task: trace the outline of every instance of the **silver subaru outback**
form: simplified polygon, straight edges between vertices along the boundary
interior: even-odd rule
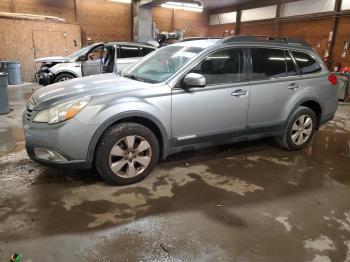
[[[333,118],[337,108],[336,88],[337,78],[329,72],[316,52],[304,42],[285,38],[238,36],[221,39],[212,39],[183,42],[164,47],[150,54],[124,72],[92,76],[51,85],[36,91],[28,102],[24,117],[24,127],[27,153],[32,159],[40,163],[58,166],[85,168],[96,167],[100,175],[110,184],[124,185],[140,181],[150,173],[159,160],[179,151],[218,144],[269,137],[276,137],[281,146],[289,150],[303,149],[311,140],[315,132],[320,126]]]

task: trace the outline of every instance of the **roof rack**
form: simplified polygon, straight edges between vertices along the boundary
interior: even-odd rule
[[[294,45],[307,47],[311,47],[308,43],[302,40],[294,38],[281,37],[277,36],[259,35],[241,35],[237,36],[232,36],[224,38],[221,41],[222,44],[226,43],[245,42],[272,42],[276,43]]]
[[[180,41],[180,42],[184,42],[198,40],[208,40],[215,39],[213,40],[218,39],[222,39],[222,37],[185,37],[185,38]]]

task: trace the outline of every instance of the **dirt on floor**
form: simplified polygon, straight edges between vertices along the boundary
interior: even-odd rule
[[[350,105],[340,104],[336,117],[317,132],[311,144],[303,151],[291,152],[282,149],[271,139],[215,147],[197,151],[184,152],[170,157],[158,165],[154,172],[142,182],[130,186],[112,187],[105,184],[95,171],[72,171],[45,167],[35,163],[29,159],[24,149],[21,117],[26,101],[32,92],[39,87],[35,84],[9,87],[12,112],[0,116],[0,261],[8,261],[9,257],[16,252],[22,253],[22,261],[237,261],[315,261],[319,262],[336,261],[350,262]]]

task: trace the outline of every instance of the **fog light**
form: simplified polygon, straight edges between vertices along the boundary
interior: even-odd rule
[[[39,159],[51,161],[56,162],[60,162],[67,161],[67,159],[63,156],[55,151],[47,149],[37,148],[34,149],[35,156]]]

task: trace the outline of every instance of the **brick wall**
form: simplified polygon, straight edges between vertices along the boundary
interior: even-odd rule
[[[333,17],[312,17],[308,19],[281,21],[277,23],[273,20],[246,22],[241,23],[240,28],[240,35],[270,35],[301,38],[308,42],[322,57],[324,56],[328,41],[329,33],[332,29]],[[350,51],[345,58],[341,57],[345,41],[350,41],[350,16],[342,16],[339,21],[338,33],[335,44],[333,59],[333,67],[340,63],[344,66],[350,67]],[[209,26],[209,36],[220,36],[228,28],[234,26],[234,24],[228,24],[226,25],[221,25]]]
[[[67,22],[71,22],[75,21],[75,12],[74,8],[75,6],[73,0],[0,0],[0,11],[5,12],[11,12],[31,14],[42,15],[55,16],[65,18]]]
[[[131,41],[132,37],[132,29],[131,6],[130,4],[126,4],[106,1],[107,0],[20,0],[0,0],[0,12],[12,12],[54,16],[65,18],[67,23],[77,23],[81,25],[82,38],[82,42],[85,43],[87,37],[91,37],[95,42],[104,41]]]
[[[160,7],[154,7],[152,11],[153,21],[155,22],[156,26],[160,31],[164,31],[171,32],[177,30],[185,30],[185,37],[196,36],[207,36],[209,28],[209,18],[207,13],[200,13],[169,9]]]
[[[348,52],[346,57],[344,58],[340,57],[342,56],[342,52],[345,42],[346,41],[350,41],[350,17],[348,16],[346,17],[341,17],[339,21],[339,25],[338,32],[335,44],[334,54],[334,58],[335,64],[336,66],[339,62],[343,66],[350,67],[350,49]]]
[[[210,26],[208,31],[208,35],[214,37],[220,37],[224,36],[224,35],[226,31],[230,33],[233,30],[235,30],[235,23],[229,23],[231,24],[216,25]]]
[[[87,37],[91,37],[95,42],[106,41],[132,41],[132,28],[131,5],[127,4],[105,1],[107,0],[77,0],[77,19],[81,26],[82,36],[82,42],[85,42]]]

